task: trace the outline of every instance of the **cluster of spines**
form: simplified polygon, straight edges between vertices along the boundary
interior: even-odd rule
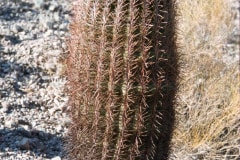
[[[171,125],[168,121],[174,118],[165,115],[170,109],[166,107],[166,103],[170,108],[173,99],[166,96],[174,97],[174,91],[167,92],[169,84],[174,86],[177,70],[175,53],[174,26],[173,7],[174,3],[170,0],[76,0],[73,12],[74,14],[71,26],[71,37],[68,44],[69,49],[68,68],[70,99],[72,123],[69,134],[71,138],[69,147],[69,151],[73,158],[78,159],[91,160],[104,159],[159,159],[164,156],[159,154],[166,154],[162,144],[165,130],[170,130],[164,123]],[[174,72],[169,74],[166,72]]]

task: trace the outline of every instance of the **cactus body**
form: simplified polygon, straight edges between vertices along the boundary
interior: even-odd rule
[[[71,139],[70,143],[68,147],[72,159],[93,160],[106,160],[110,159],[119,160],[135,159],[137,160],[166,159],[169,151],[169,143],[174,120],[174,112],[173,108],[176,84],[176,79],[178,71],[174,31],[175,20],[174,13],[174,1],[168,0],[77,0],[74,6],[73,14],[74,14],[71,26],[71,37],[68,44],[69,49],[68,66],[68,74],[72,123],[69,134]]]

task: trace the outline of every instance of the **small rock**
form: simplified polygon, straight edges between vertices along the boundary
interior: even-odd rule
[[[33,127],[26,125],[20,125],[17,127],[20,127],[25,130],[27,131],[31,129]]]
[[[5,157],[5,154],[7,153],[1,152],[0,153],[0,157]]]
[[[57,29],[59,25],[56,23],[54,23],[53,28],[53,29]]]
[[[28,130],[32,128],[32,124],[30,122],[23,120],[18,120],[18,126],[19,126],[25,129],[26,130]]]
[[[60,108],[56,107],[52,107],[54,108],[50,108],[49,111],[50,115],[54,115],[55,113],[56,112],[60,110]]]
[[[59,13],[57,12],[55,12],[53,16],[54,21],[59,22],[61,20],[60,17]]]
[[[27,121],[20,119],[19,121],[18,119],[18,124],[23,125],[27,125],[31,126],[31,123]]]
[[[1,102],[2,109],[0,110],[3,112],[7,112],[10,106],[10,104],[6,101],[2,101],[4,102]]]
[[[63,31],[68,31],[68,24],[66,23],[62,23],[61,25],[60,23],[59,29]]]
[[[9,128],[16,127],[17,126],[17,122],[15,120],[11,119],[9,120],[5,120],[5,127]]]
[[[48,21],[47,23],[46,21],[46,26],[50,29],[54,29],[54,22]]]
[[[65,126],[69,126],[72,122],[72,120],[68,117],[67,116],[64,120],[64,124]]]
[[[43,6],[44,2],[44,0],[34,0],[34,3],[37,8],[39,8]]]
[[[37,39],[37,34],[32,34],[32,39]]]
[[[63,132],[63,128],[62,125],[58,125],[57,127],[56,125],[56,130],[59,134],[62,130]]]
[[[47,30],[44,35],[45,37],[52,36],[53,32],[52,30]]]
[[[20,26],[18,25],[14,25],[16,26],[13,28],[13,31],[16,33],[24,31],[22,30],[24,29]]]
[[[58,156],[51,159],[52,160],[61,160],[61,157]]]
[[[19,148],[23,150],[29,150],[31,147],[30,143],[31,145],[31,139],[27,138],[24,137],[18,144]]]
[[[6,54],[10,53],[11,49],[9,47],[5,46],[3,49],[3,52]]]
[[[49,11],[53,12],[57,11],[60,7],[60,5],[54,3],[50,5],[49,10]]]
[[[58,49],[54,50],[50,50],[46,53],[49,55],[51,55],[57,57],[62,53],[62,51]],[[58,44],[55,44],[55,45],[59,46],[60,44],[56,42]],[[54,44],[53,44],[53,45],[54,45]]]
[[[20,135],[27,138],[31,138],[32,136],[29,128],[28,130],[23,128],[24,127],[18,127],[18,129],[17,127],[15,131]],[[20,138],[19,140],[21,140]]]

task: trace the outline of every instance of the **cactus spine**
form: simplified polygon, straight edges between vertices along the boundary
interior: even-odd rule
[[[171,135],[174,119],[174,112],[173,108],[176,84],[176,80],[178,73],[177,56],[175,42],[175,33],[174,0],[76,0],[73,11],[74,15],[72,20],[71,29],[71,37],[68,44],[69,49],[68,66],[68,74],[72,123],[69,134],[71,139],[70,143],[68,147],[72,159],[93,160],[100,160],[111,159],[118,160],[135,159],[139,160],[152,159],[166,159],[168,154]]]

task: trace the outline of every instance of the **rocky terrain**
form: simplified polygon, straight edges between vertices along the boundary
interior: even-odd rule
[[[69,1],[61,0],[52,1],[50,0],[0,0],[0,160],[50,159],[57,160],[63,159],[64,155],[63,148],[63,138],[67,131],[66,125],[70,122],[64,110],[66,106],[67,97],[63,92],[66,80],[62,75],[63,66],[59,62],[59,58],[63,56],[66,47],[64,40],[67,36],[70,13],[70,8]]]

